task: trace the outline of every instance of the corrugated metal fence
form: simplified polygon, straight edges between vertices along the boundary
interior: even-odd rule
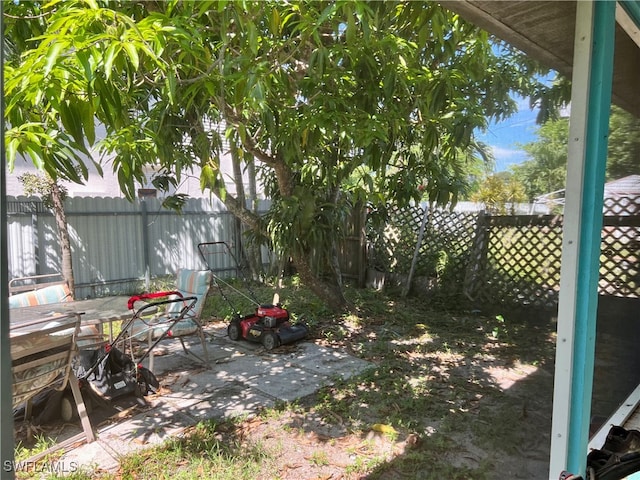
[[[235,218],[218,199],[189,199],[181,213],[163,209],[158,199],[137,200],[132,203],[122,198],[86,197],[67,198],[65,205],[72,247],[72,254],[77,298],[130,292],[145,279],[172,275],[180,268],[206,268],[197,249],[198,242],[225,241],[232,245],[238,245],[238,230]],[[54,217],[38,199],[23,197],[8,197],[8,269],[11,278],[60,272],[60,250],[58,245]],[[220,256],[220,265],[212,265],[213,269],[225,270],[231,266]],[[264,201],[259,207],[259,211],[266,211],[268,204]]]

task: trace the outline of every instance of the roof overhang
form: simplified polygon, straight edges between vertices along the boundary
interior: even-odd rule
[[[538,1],[530,0],[508,1],[480,0],[454,0],[440,2],[444,7],[458,13],[461,17],[516,47],[543,64],[570,78],[572,74],[574,39],[576,20],[576,1]],[[638,85],[640,78],[640,33],[623,8],[619,4],[616,11],[616,31],[612,102],[640,118],[640,94],[638,94]]]

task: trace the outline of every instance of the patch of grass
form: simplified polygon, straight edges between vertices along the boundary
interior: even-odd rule
[[[202,422],[182,438],[175,438],[158,447],[128,456],[121,462],[120,471],[122,478],[150,479],[167,478],[177,479],[198,478],[204,479],[237,480],[241,479],[254,480],[263,469],[267,468],[279,452],[271,452],[259,443],[242,443],[228,434],[231,430],[229,424],[224,424],[220,427],[214,422]]]
[[[309,459],[311,463],[318,467],[323,466],[329,465],[329,459],[326,453],[327,452],[321,451],[314,451]]]
[[[378,468],[385,463],[385,459],[381,457],[377,456],[372,458],[368,457],[357,456],[352,464],[347,466],[345,470],[345,474],[349,475],[356,474],[365,474],[374,471]]]
[[[382,480],[390,478],[406,478],[432,480],[452,479],[457,480],[488,480],[494,478],[490,471],[490,464],[484,460],[476,461],[474,466],[457,464],[451,459],[455,454],[440,452],[436,454],[429,448],[421,448],[412,451],[391,463],[384,463],[378,466],[367,475],[367,479],[376,480]]]
[[[48,473],[50,478],[56,478],[56,472],[65,473],[65,478],[78,479],[89,478],[87,472],[82,472],[78,470],[77,465],[69,463],[68,464],[58,461],[62,455],[62,451],[54,451],[35,461],[30,459],[42,453],[56,444],[56,439],[39,434],[34,437],[34,442],[29,446],[19,441],[14,450],[15,473],[16,479],[24,479],[41,478]]]
[[[41,453],[56,444],[55,439],[39,434],[34,437],[34,441],[32,445],[28,446],[19,441],[14,450],[14,458],[18,461],[23,460]]]

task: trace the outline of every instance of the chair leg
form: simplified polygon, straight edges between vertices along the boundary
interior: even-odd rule
[[[198,334],[200,338],[203,349],[203,354],[207,367],[209,364],[209,359],[208,352],[206,344],[206,340],[202,327],[198,321]]]
[[[78,411],[84,433],[88,443],[95,441],[95,436],[88,416],[82,395],[78,384],[78,380],[73,371],[71,371],[69,375],[69,381],[70,385]]]
[[[149,370],[153,372],[154,370],[154,360],[152,331],[151,329],[148,333],[148,341],[149,363]]]
[[[209,368],[209,359],[208,352],[206,344],[206,339],[203,332],[201,325],[200,326],[198,322],[198,328],[197,332],[201,342],[203,349],[203,359],[191,351],[187,346],[184,341],[182,337],[178,337],[181,343],[183,350],[185,354],[190,355],[200,361],[204,363]]]

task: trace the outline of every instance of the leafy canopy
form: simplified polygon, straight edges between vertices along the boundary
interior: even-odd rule
[[[558,191],[565,188],[568,151],[569,122],[567,118],[555,119],[545,123],[538,128],[536,141],[523,145],[524,150],[528,153],[529,159],[521,164],[512,167],[513,172],[517,179],[523,183],[528,197],[531,201],[538,196]],[[612,180],[635,174],[640,174],[640,140],[636,134],[640,127],[640,121],[627,112],[616,106],[612,106],[609,125],[608,153],[606,171],[607,180]]]
[[[6,67],[9,164],[18,153],[25,154],[52,176],[78,181],[87,179],[82,154],[96,142],[95,121],[107,126],[107,136],[97,146],[105,154],[115,155],[112,164],[126,195],[135,196],[135,182],[143,179],[143,165],[159,164],[158,187],[177,183],[186,166],[195,166],[201,173],[203,188],[221,185],[219,162],[223,142],[210,126],[224,120],[229,127],[227,135],[233,143],[267,161],[276,159],[296,171],[305,187],[331,189],[345,182],[359,192],[405,202],[415,196],[415,184],[425,184],[432,200],[449,201],[461,187],[474,129],[486,126],[487,118],[504,118],[515,110],[509,90],[532,91],[537,84],[523,75],[507,54],[495,55],[488,35],[435,4],[415,2],[130,2],[69,1],[8,5],[17,11],[6,29],[20,53]]]
[[[454,201],[467,188],[469,167],[485,154],[473,138],[473,130],[487,126],[487,119],[505,119],[517,108],[511,93],[527,95],[543,91],[535,76],[541,69],[505,45],[499,45],[484,32],[434,2],[294,1],[151,1],[147,2],[71,0],[65,1],[7,3],[7,31],[12,54],[5,71],[8,163],[12,165],[17,155],[27,155],[54,179],[62,178],[80,182],[87,180],[86,155],[94,148],[109,160],[124,193],[131,199],[149,164],[156,173],[152,180],[158,189],[170,190],[190,168],[200,176],[202,188],[220,197],[254,231],[267,236],[281,252],[292,255],[306,280],[313,280],[307,264],[313,250],[319,270],[336,264],[331,259],[346,211],[357,202],[405,204],[423,197],[442,204]],[[258,159],[273,207],[266,219],[257,218],[227,192],[219,161],[229,148],[238,160],[250,156]],[[98,123],[107,130],[103,139],[95,133]],[[172,205],[178,207],[183,199],[174,196]]]

